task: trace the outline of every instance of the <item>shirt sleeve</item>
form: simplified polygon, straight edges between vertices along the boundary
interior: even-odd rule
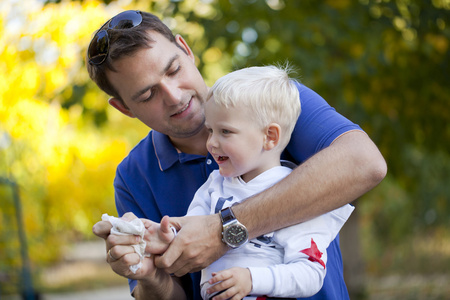
[[[136,216],[140,218],[144,217],[144,214],[134,199],[127,186],[126,182],[123,177],[121,173],[120,166],[116,170],[116,176],[114,180],[114,184],[115,198],[116,207],[119,217],[120,217],[127,212],[133,212]]]
[[[332,107],[319,95],[309,88],[299,83],[296,83],[299,91],[301,106],[301,113],[292,134],[290,142],[286,148],[288,155],[287,159],[296,161],[297,163],[301,163],[322,149],[328,146],[339,136],[351,130],[363,130],[356,124],[355,124],[340,114]]]
[[[345,205],[343,207],[303,223],[285,228],[274,233],[274,241],[285,249],[284,263],[263,268],[261,267],[249,267],[252,278],[252,295],[262,295],[285,298],[294,297],[308,297],[317,293],[322,287],[326,273],[327,253],[327,249],[329,245],[334,239],[352,212],[354,207],[350,205]]]
[[[188,216],[209,215],[211,212],[211,203],[210,194],[209,190],[211,185],[214,180],[214,176],[215,172],[213,171],[210,175],[205,183],[197,190],[189,207],[186,215]]]
[[[129,191],[126,182],[122,176],[120,166],[116,169],[116,175],[114,181],[115,197],[116,207],[119,217],[128,212],[133,212],[136,216],[140,218],[145,217],[144,213],[137,203],[134,201],[133,197]],[[132,295],[137,285],[137,280],[128,279],[130,294]]]

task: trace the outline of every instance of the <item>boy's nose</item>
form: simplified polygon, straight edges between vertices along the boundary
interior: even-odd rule
[[[218,147],[218,143],[216,138],[214,134],[210,134],[207,141],[207,147],[208,151],[211,151],[215,150],[213,149]]]

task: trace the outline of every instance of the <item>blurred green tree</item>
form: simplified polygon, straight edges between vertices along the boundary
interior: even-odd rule
[[[225,72],[248,66],[281,63],[287,60],[299,68],[300,80],[315,90],[340,112],[362,126],[380,148],[388,163],[389,174],[406,194],[407,200],[388,197],[379,200],[370,216],[376,224],[376,234],[384,240],[394,243],[417,231],[423,231],[429,228],[449,225],[450,200],[450,187],[447,183],[450,173],[450,126],[445,117],[449,114],[450,73],[450,5],[449,1],[391,0],[378,1],[366,0],[355,1],[343,0],[338,1],[230,0],[198,1],[196,9],[186,9],[196,1],[179,1],[151,2],[150,11],[160,15],[170,24],[172,20],[201,25],[201,37],[187,38],[199,58],[199,67],[210,85]],[[183,35],[182,27],[172,26]],[[208,9],[201,8],[209,3]]]

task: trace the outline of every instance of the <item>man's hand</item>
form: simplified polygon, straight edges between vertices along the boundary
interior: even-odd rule
[[[170,218],[170,222],[178,231],[177,235],[163,255],[155,258],[156,267],[165,269],[167,273],[181,276],[191,272],[195,272],[204,268],[222,256],[229,249],[221,240],[222,225],[219,216],[217,215],[193,216],[174,218]]]
[[[113,271],[122,276],[132,279],[140,279],[145,277],[148,275],[155,275],[156,269],[154,265],[153,259],[145,257],[142,262],[142,267],[134,275],[131,271],[129,267],[140,262],[140,256],[135,251],[132,245],[138,244],[140,240],[140,236],[128,235],[119,235],[109,234],[112,227],[111,223],[107,221],[100,221],[93,226],[93,233],[101,238],[105,239],[107,256],[106,259]],[[126,213],[122,218],[128,221],[138,218],[132,213]],[[144,225],[148,226],[150,220],[144,220]]]
[[[186,296],[181,285],[179,283],[177,278],[172,277],[163,270],[155,268],[154,257],[143,257],[141,268],[137,270],[136,274],[133,274],[129,267],[139,263],[140,258],[132,246],[139,243],[140,236],[126,235],[114,235],[110,234],[112,226],[108,221],[100,221],[93,226],[93,233],[101,238],[105,239],[107,256],[106,260],[110,265],[113,271],[120,275],[128,278],[137,280],[138,284],[134,291],[134,297],[137,299],[185,299]],[[131,213],[126,213],[122,218],[128,221],[135,219],[135,215]],[[147,229],[153,222],[145,219],[141,219]]]
[[[95,224],[94,225],[92,229],[93,233],[99,237],[106,240],[110,233],[110,231],[112,227],[111,223],[107,221],[100,221]]]

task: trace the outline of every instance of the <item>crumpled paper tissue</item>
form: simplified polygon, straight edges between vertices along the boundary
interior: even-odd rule
[[[148,257],[151,255],[145,253],[146,242],[143,239],[145,231],[145,227],[142,221],[138,218],[131,220],[133,221],[128,221],[106,214],[102,214],[102,221],[109,221],[112,226],[110,233],[117,235],[137,235],[141,237],[139,244],[132,245],[135,251],[140,257],[140,261],[138,264],[130,266],[130,270],[135,274],[142,266],[142,261],[145,256]]]

